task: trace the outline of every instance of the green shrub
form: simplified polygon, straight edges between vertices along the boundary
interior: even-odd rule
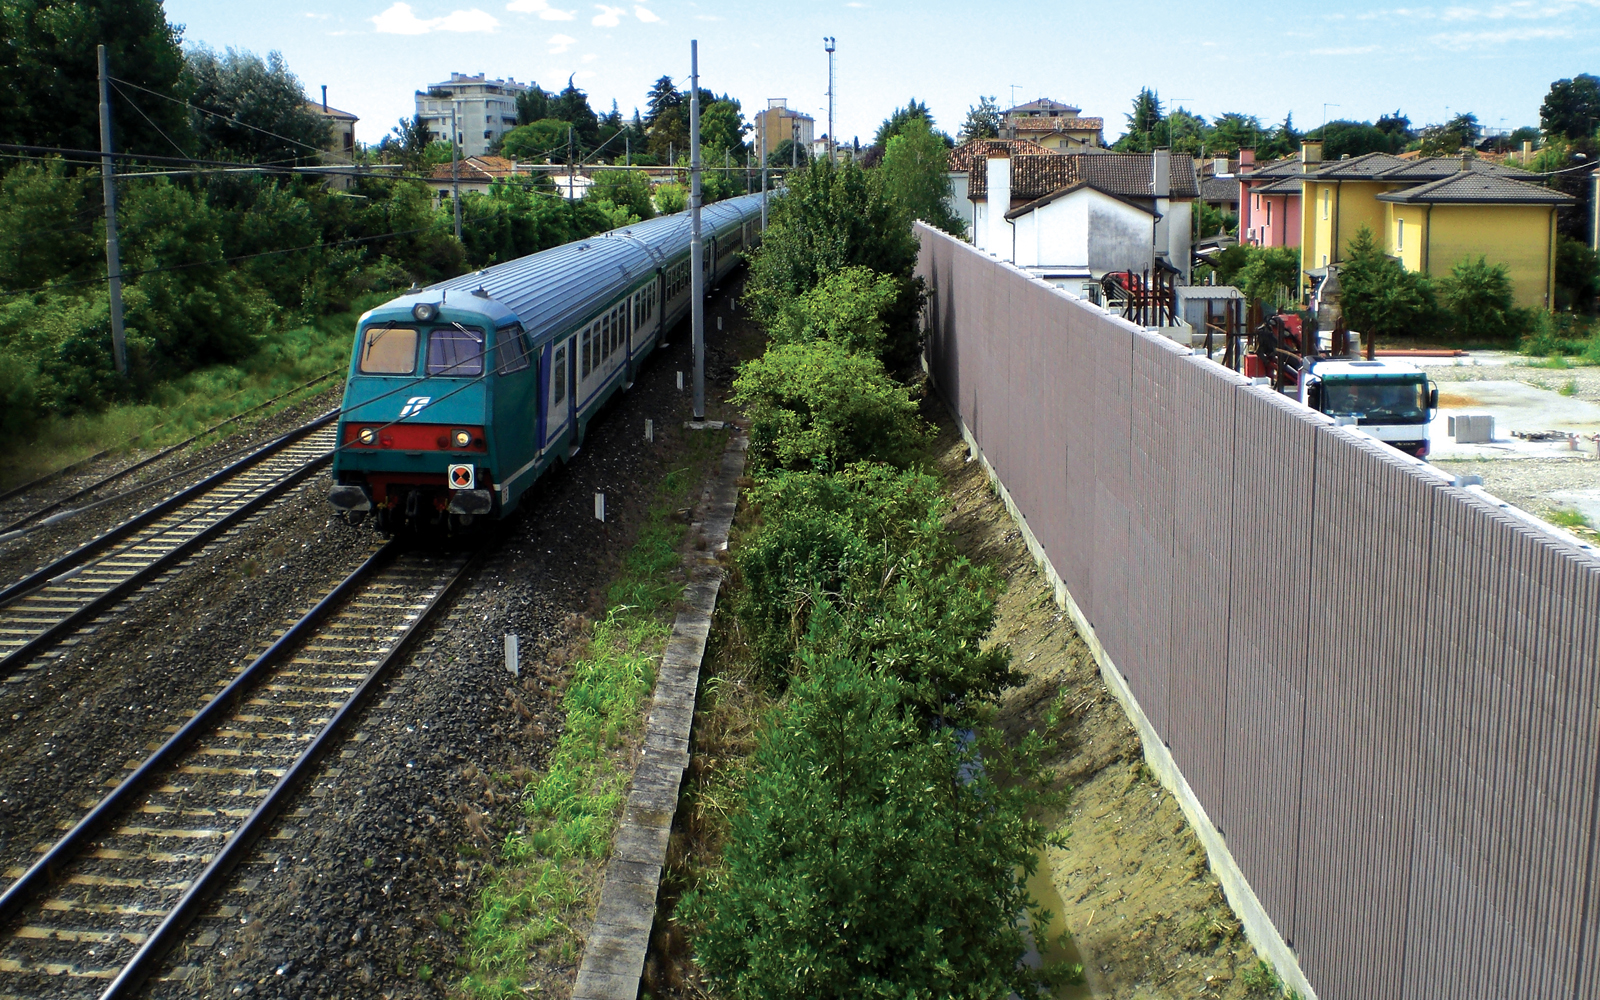
[[[1465,342],[1515,341],[1529,328],[1532,318],[1529,311],[1517,307],[1507,267],[1497,264],[1491,265],[1481,254],[1476,260],[1464,259],[1455,265],[1450,275],[1440,283],[1440,299],[1456,336]]]
[[[1427,337],[1438,328],[1442,319],[1431,282],[1422,274],[1406,270],[1379,245],[1370,228],[1363,226],[1349,244],[1347,257],[1339,269],[1340,302],[1348,328],[1366,335],[1392,339],[1398,337]]]
[[[789,698],[764,731],[724,853],[724,868],[687,897],[677,912],[694,927],[698,963],[725,996],[769,1000],[818,997],[913,998],[1035,996],[1042,978],[1017,960],[1025,949],[1017,918],[1040,910],[1018,872],[1031,873],[1047,837],[1029,811],[1040,802],[1035,781],[1006,779],[1008,755],[998,742],[986,742],[981,760],[975,742],[948,728],[933,728],[906,710],[900,683],[841,657],[811,657]]]
[[[922,452],[927,436],[910,391],[890,380],[878,358],[853,353],[827,340],[810,343],[774,345],[763,357],[741,365],[732,401],[751,419],[751,454],[757,469],[832,471],[858,461],[882,461],[902,468]]]
[[[892,308],[901,293],[900,284],[894,277],[857,266],[846,268],[827,277],[821,284],[790,301],[768,330],[776,343],[795,343],[826,339],[855,352],[881,354],[886,332],[885,313]]]

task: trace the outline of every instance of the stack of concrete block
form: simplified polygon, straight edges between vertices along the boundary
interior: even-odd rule
[[[1494,440],[1494,417],[1490,415],[1462,415],[1448,417],[1448,432],[1458,444],[1489,443]]]

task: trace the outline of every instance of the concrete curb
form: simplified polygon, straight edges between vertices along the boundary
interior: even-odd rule
[[[738,500],[738,481],[744,469],[749,438],[736,428],[714,479],[702,493],[690,537],[703,541],[684,556],[689,579],[684,594],[685,609],[677,615],[662,657],[640,757],[634,771],[628,801],[611,850],[594,923],[588,938],[571,1000],[636,1000],[656,907],[656,898],[683,774],[687,766],[700,668],[724,572],[715,555],[726,548]]]
[[[1249,884],[1220,833],[1177,766],[1175,759],[1142,709],[1122,674],[1111,660],[1043,548],[962,418],[946,405],[946,409],[958,427],[971,455],[978,458],[1035,560],[1053,588],[1055,602],[1067,612],[1095,658],[1108,691],[1117,700],[1140,737],[1145,761],[1162,785],[1172,793],[1206,851],[1208,860],[1248,939],[1260,955],[1268,960],[1286,988],[1297,991],[1303,1000],[1316,1000],[1316,994],[1298,963],[1297,955],[1284,939]]]

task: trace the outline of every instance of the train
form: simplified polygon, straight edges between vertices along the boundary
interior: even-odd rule
[[[506,518],[541,475],[578,455],[589,423],[615,394],[631,386],[641,366],[692,306],[690,213],[683,212],[648,220],[405,293],[363,314],[358,321],[338,427],[329,503],[353,522],[373,517],[379,530],[456,531],[480,520]],[[702,210],[704,288],[710,292],[761,239],[763,195],[751,194],[706,205]]]

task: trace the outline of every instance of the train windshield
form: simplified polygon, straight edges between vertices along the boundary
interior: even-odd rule
[[[361,353],[359,369],[363,374],[410,374],[415,370],[418,338],[417,329],[385,326],[371,327],[365,333]]]
[[[1356,415],[1363,424],[1427,423],[1428,397],[1425,382],[1383,382],[1362,380],[1358,381],[1325,383],[1323,412],[1334,415]]]
[[[478,330],[457,326],[434,328],[428,335],[427,375],[466,376],[478,376],[483,373],[485,343],[484,334]]]

